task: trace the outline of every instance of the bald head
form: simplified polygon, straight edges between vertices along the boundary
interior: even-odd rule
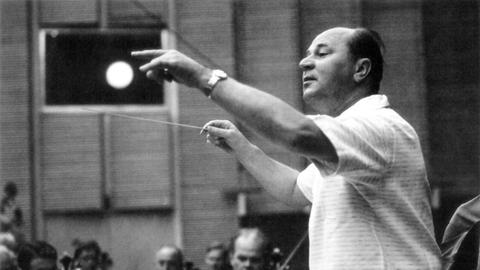
[[[341,27],[335,27],[328,29],[319,34],[320,35],[331,35],[335,37],[336,38],[347,37],[352,35],[356,30],[355,28]]]
[[[172,245],[164,245],[159,249],[155,255],[156,264],[158,269],[161,270],[181,270],[183,267],[183,256],[182,251],[178,248]]]
[[[258,270],[263,269],[268,259],[268,254],[270,250],[270,244],[264,233],[257,228],[248,228],[240,230],[236,237],[233,237],[230,248],[230,260],[233,270]]]
[[[371,67],[366,77],[368,77],[370,86],[373,92],[374,93],[378,92],[383,75],[383,54],[385,47],[380,35],[375,31],[361,27],[356,28],[338,27],[337,27],[326,30],[316,37],[316,38],[328,36],[332,40],[336,40],[337,42],[344,43],[352,57],[353,61],[356,61],[363,58],[370,60]]]
[[[333,116],[337,116],[361,98],[378,92],[383,71],[383,59],[382,54],[383,44],[376,32],[363,28],[352,28],[336,27],[323,32],[314,39],[306,51],[306,57],[301,60],[299,65],[303,72],[303,100],[319,113]]]

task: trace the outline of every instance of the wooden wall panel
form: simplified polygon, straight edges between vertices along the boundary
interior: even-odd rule
[[[236,204],[224,196],[224,190],[229,189],[237,183],[237,164],[231,156],[205,143],[205,138],[199,135],[197,130],[179,128],[179,163],[180,178],[182,182],[182,198],[183,206],[182,215],[184,248],[186,256],[203,269],[204,248],[213,240],[227,240],[237,229]],[[175,8],[177,12],[177,30],[181,37],[190,43],[216,63],[230,75],[234,77],[234,37],[232,1],[216,0],[184,0],[175,2]],[[224,119],[229,117],[226,113],[196,90],[179,88],[179,122],[202,126],[206,122],[213,119]],[[193,51],[188,44],[178,39],[178,49],[205,63],[209,62]],[[202,211],[196,210],[198,205],[206,205]]]
[[[428,155],[428,130],[426,114],[427,110],[426,89],[423,52],[424,54],[422,26],[421,1],[400,1],[396,0],[382,1],[364,1],[362,10],[364,25],[380,33],[385,44],[386,51],[384,59],[385,63],[384,68],[384,77],[382,81],[380,92],[387,95],[391,104],[416,130],[421,140],[423,150],[425,155]]]
[[[98,116],[82,114],[78,115],[49,113],[42,115],[41,124],[42,128],[41,135],[40,155],[41,159],[41,177],[43,209],[47,211],[61,211],[102,209],[102,197],[103,190],[102,179],[101,140],[100,121]]]
[[[169,126],[129,119],[114,117],[111,120],[109,136],[111,144],[110,166],[109,166],[112,184],[112,207],[115,209],[124,209],[146,207],[172,207],[172,174],[171,170],[172,160],[172,150],[170,149]],[[135,113],[133,116],[164,121],[168,121],[168,115],[165,113]]]
[[[87,25],[98,24],[100,12],[99,7],[99,0],[39,0],[39,23],[45,26],[70,25],[74,24]]]
[[[167,0],[108,0],[108,24],[113,27],[119,27],[132,26],[136,27],[147,26],[153,26],[160,27],[163,23],[168,24],[168,9]]]
[[[30,97],[29,70],[29,38],[28,1],[20,0],[5,0],[0,2],[0,129],[0,187],[3,191],[3,185],[8,182],[16,183],[18,190],[17,202],[23,211],[25,222],[24,231],[28,240],[31,236],[32,226],[31,200],[31,186],[30,125],[29,105]]]
[[[301,51],[302,55],[304,55],[306,50],[316,36],[322,32],[332,27],[343,26],[351,27],[352,26],[356,26],[360,24],[362,19],[361,18],[360,7],[362,0],[324,0],[320,1],[304,0],[299,0],[300,17]]]
[[[236,1],[235,9],[236,29],[236,52],[236,61],[239,78],[243,81],[270,93],[302,111],[301,92],[301,72],[297,65],[301,58],[300,39],[300,7],[297,1],[290,0],[274,1],[245,1]],[[282,162],[300,169],[304,164],[304,160],[299,157],[269,142],[242,126],[242,129],[248,136],[251,141],[260,147],[270,156],[280,158]],[[249,198],[249,210],[250,214],[274,212],[291,212],[296,210],[274,200],[266,192],[260,191]],[[246,172],[242,170],[240,185],[244,187],[258,187],[256,181]]]
[[[289,0],[276,1],[271,0],[267,1],[237,1],[235,6],[236,26],[236,61],[238,72],[238,77],[243,81],[268,92],[278,97],[294,106],[299,108],[301,96],[300,71],[298,67],[299,55],[299,22],[297,1]]]

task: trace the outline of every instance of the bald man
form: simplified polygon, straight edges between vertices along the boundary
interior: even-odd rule
[[[233,270],[259,270],[264,269],[268,262],[270,249],[270,242],[263,232],[257,228],[242,228],[238,233],[231,241],[229,249],[230,255],[230,262]]]
[[[172,245],[164,245],[159,249],[155,255],[156,266],[158,270],[183,270],[183,254],[181,250],[177,247]]]
[[[240,123],[291,153],[307,158],[311,163],[305,170],[299,171],[270,157],[261,149],[248,140],[234,124],[227,120],[212,120],[205,125],[202,132],[210,143],[233,155],[268,192],[279,200],[300,207],[311,206],[309,225],[309,265],[311,270],[364,269],[413,269],[436,270],[441,268],[440,251],[435,239],[430,202],[430,190],[419,139],[413,127],[391,107],[386,96],[379,93],[383,72],[383,44],[378,33],[366,28],[335,27],[322,32],[312,41],[299,65],[302,72],[303,99],[316,113],[312,115],[306,115],[280,99],[264,91],[237,81],[221,70],[211,69],[174,50],[150,50],[132,53],[132,55],[149,59],[140,69],[150,78],[156,80],[173,80],[196,89],[228,112]]]

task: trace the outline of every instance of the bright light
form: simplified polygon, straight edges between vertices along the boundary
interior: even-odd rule
[[[117,89],[123,89],[130,85],[133,79],[133,70],[131,66],[127,63],[122,61],[118,61],[113,63],[107,68],[106,75],[106,79],[109,85]]]

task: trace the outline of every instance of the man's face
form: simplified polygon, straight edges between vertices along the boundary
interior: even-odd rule
[[[223,264],[224,264],[224,251],[220,249],[212,249],[206,254],[205,259],[205,263],[210,267],[209,269],[217,270],[221,269]]]
[[[348,95],[354,88],[355,84],[353,78],[355,68],[355,64],[351,57],[347,43],[354,30],[345,28],[333,28],[322,33],[315,38],[307,50],[306,57],[300,61],[299,65],[303,72],[303,98],[305,102],[320,113],[334,116],[344,103]]]
[[[94,250],[90,250],[86,249],[81,252],[78,258],[78,266],[83,270],[95,270],[98,263],[96,253]]]
[[[165,247],[158,251],[156,255],[157,269],[162,270],[181,270],[182,268],[181,261],[180,263],[178,257],[177,259],[177,254],[175,250],[171,248]]]
[[[264,264],[264,260],[262,254],[262,249],[261,242],[255,240],[251,238],[245,238],[239,237],[235,242],[233,254],[231,256],[231,263],[233,270],[259,270],[263,268]]]
[[[55,260],[46,258],[34,258],[30,263],[30,270],[58,270],[57,265]]]

